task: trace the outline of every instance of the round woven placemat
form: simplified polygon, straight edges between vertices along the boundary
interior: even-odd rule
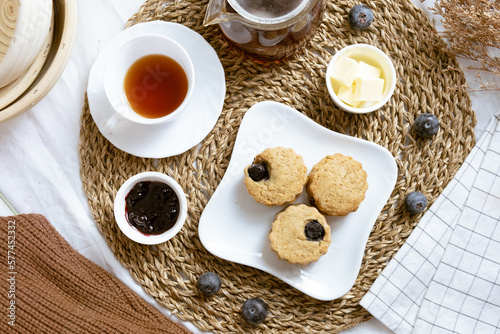
[[[447,53],[445,45],[425,15],[408,0],[392,1],[368,1],[368,5],[374,9],[375,21],[368,31],[354,31],[348,27],[347,14],[355,1],[327,1],[327,9],[321,28],[307,47],[293,58],[280,63],[258,64],[234,51],[223,39],[215,26],[202,26],[207,1],[166,1],[150,0],[128,21],[128,26],[144,21],[161,20],[181,23],[201,34],[217,51],[225,70],[227,89],[223,111],[216,125],[199,147],[174,157],[157,160],[134,157],[117,149],[102,136],[93,121],[86,102],[82,115],[80,156],[82,181],[94,218],[116,256],[150,295],[180,318],[195,323],[200,329],[218,332],[259,332],[334,333],[369,319],[370,315],[358,303],[384,267],[404,242],[421,216],[409,216],[402,207],[402,200],[408,192],[416,190],[423,192],[431,204],[451,179],[473,146],[475,118],[468,95],[462,87],[465,81],[454,57]],[[246,111],[257,101],[274,100],[293,107],[324,126],[338,132],[366,139],[386,147],[396,157],[399,171],[396,187],[383,211],[376,222],[368,241],[359,276],[350,292],[341,298],[330,302],[318,301],[298,291],[270,275],[255,269],[219,259],[205,250],[197,235],[198,222],[203,209],[223,176],[229,161],[240,122]],[[134,243],[121,233],[113,218],[113,198],[121,184],[134,174],[150,170],[164,172],[175,178],[188,193],[189,211],[185,226],[173,240],[155,247]],[[326,88],[324,76],[328,61],[337,49],[355,43],[368,43],[383,49],[393,59],[399,80],[393,99],[379,111],[365,115],[350,114],[338,110],[331,101]],[[247,326],[239,314],[242,303],[250,297],[262,297],[269,305],[269,315],[265,323],[255,328]],[[433,140],[416,139],[410,128],[416,116],[424,112],[435,114],[440,119],[441,129]],[[196,289],[197,276],[206,271],[213,271],[222,277],[223,288],[215,297],[204,297]]]

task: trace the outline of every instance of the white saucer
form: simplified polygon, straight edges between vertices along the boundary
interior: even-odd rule
[[[201,142],[214,126],[222,110],[226,91],[224,70],[215,51],[203,37],[194,31],[180,24],[160,21],[137,24],[117,34],[99,53],[90,71],[87,91],[90,111],[93,118],[103,136],[119,149],[135,156],[150,158],[162,158],[179,154],[184,152]],[[164,34],[174,39],[186,49],[192,59],[196,75],[195,83],[191,101],[187,108],[174,120],[163,124],[153,125],[146,125],[133,124],[123,131],[111,134],[104,129],[104,125],[109,117],[113,114],[112,108],[104,94],[104,69],[107,62],[114,53],[123,40],[129,39],[146,34]]]

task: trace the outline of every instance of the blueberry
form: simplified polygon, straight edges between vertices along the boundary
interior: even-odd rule
[[[306,224],[305,229],[304,229],[307,240],[312,241],[320,241],[324,239],[325,233],[324,227],[316,220],[311,220]]]
[[[135,205],[141,200],[145,198],[148,193],[149,189],[149,184],[151,183],[147,181],[145,182],[140,182],[136,183],[129,193],[127,194],[126,199],[126,204],[131,207]]]
[[[212,296],[216,294],[220,289],[221,285],[221,281],[218,275],[214,273],[210,272],[206,272],[201,275],[198,279],[197,285],[199,290],[205,295],[208,296]]]
[[[314,197],[310,196],[309,198],[309,202],[311,205],[315,205],[315,201]]]
[[[429,138],[435,135],[438,131],[440,127],[439,121],[435,115],[427,113],[423,113],[418,115],[415,121],[413,126],[415,131],[418,136],[425,138]]]
[[[419,192],[411,192],[406,196],[405,201],[405,207],[407,211],[411,214],[418,214],[420,213],[426,208],[427,204],[427,200],[425,196],[421,193]]]
[[[136,227],[143,226],[145,226],[148,222],[148,216],[143,212],[137,211],[133,211],[129,213],[128,214],[128,219],[131,224]]]
[[[348,15],[349,23],[352,28],[356,30],[364,30],[368,28],[372,23],[374,18],[372,10],[367,6],[363,4],[359,4],[352,7]]]
[[[250,176],[252,180],[257,182],[262,180],[266,180],[269,179],[269,173],[268,173],[266,165],[263,163],[253,163],[248,169],[249,176]]]
[[[251,325],[256,326],[264,321],[267,316],[268,312],[268,306],[262,299],[258,298],[251,298],[244,303],[242,307],[242,313],[245,320]]]

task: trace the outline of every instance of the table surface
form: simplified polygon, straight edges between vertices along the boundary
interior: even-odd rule
[[[144,1],[140,0],[78,0],[78,25],[77,36],[70,60],[61,78],[48,95],[28,112],[12,120],[0,124],[0,192],[4,194],[19,213],[39,213],[44,215],[76,250],[120,279],[133,290],[169,317],[171,313],[161,306],[132,279],[128,272],[115,258],[92,218],[82,186],[79,171],[78,147],[80,126],[80,117],[85,95],[89,71],[99,51],[115,34],[124,29],[126,21],[137,11]],[[476,128],[476,136],[480,135],[492,115],[499,113],[500,92],[471,92],[471,97],[478,121]],[[391,333],[378,320],[373,319],[343,332],[352,334],[365,333]],[[433,1],[422,2],[413,0],[418,7],[422,8],[431,19],[437,19],[436,27],[439,31],[439,18],[434,18],[432,12],[427,8],[432,6]],[[197,334],[200,330],[188,323],[181,322]],[[469,83],[475,79],[475,73],[466,73]],[[0,215],[4,214],[6,208],[0,205]]]

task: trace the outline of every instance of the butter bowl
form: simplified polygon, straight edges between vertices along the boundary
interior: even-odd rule
[[[390,58],[381,50],[369,44],[353,44],[342,49],[335,53],[328,65],[325,78],[328,91],[335,104],[344,111],[361,114],[372,112],[379,109],[388,102],[394,92],[396,84],[396,73],[394,65]],[[361,99],[365,98],[370,99],[374,99],[373,95],[377,96],[376,100],[363,100],[359,103],[354,97]],[[379,70],[379,78],[369,76]],[[346,86],[353,78],[358,78],[351,84],[354,86]],[[356,91],[356,83],[364,88]],[[366,72],[367,77],[360,78],[359,75],[364,76]],[[352,102],[353,105],[346,103],[346,100]],[[342,99],[338,96],[342,95]]]

